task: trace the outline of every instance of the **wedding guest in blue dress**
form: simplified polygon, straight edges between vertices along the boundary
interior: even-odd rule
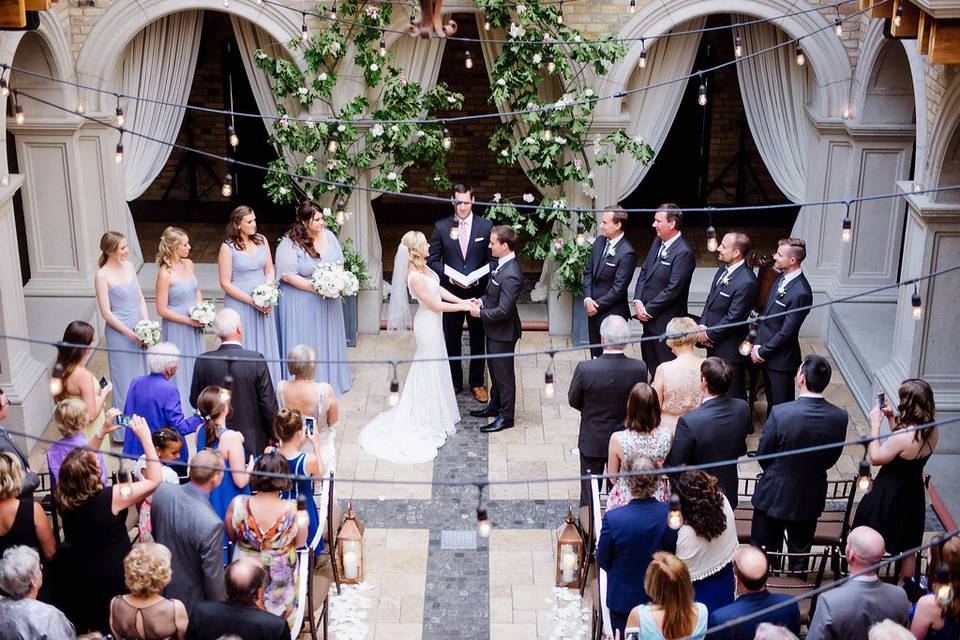
[[[316,350],[319,360],[315,380],[329,383],[339,396],[351,388],[352,380],[347,362],[347,350],[342,298],[328,299],[318,294],[309,279],[319,263],[344,262],[342,247],[334,234],[325,228],[321,209],[307,199],[299,207],[296,220],[277,248],[277,268],[282,296],[278,311],[278,318],[282,353],[286,353],[299,344],[309,345]]]
[[[146,373],[145,355],[142,351],[143,345],[133,330],[138,322],[149,319],[147,308],[139,283],[136,270],[128,260],[130,252],[127,237],[118,232],[108,231],[102,237],[100,243],[101,255],[98,262],[100,268],[95,275],[95,291],[100,312],[105,322],[106,346],[110,349],[118,349],[123,351],[111,351],[108,356],[111,381],[113,385],[112,406],[122,410],[125,405],[127,391],[133,379]]]
[[[250,476],[248,472],[253,469],[254,457],[250,456],[248,465],[244,466],[244,438],[240,432],[230,429],[226,425],[226,419],[230,409],[229,397],[225,389],[215,386],[208,386],[198,395],[197,408],[203,420],[203,424],[197,432],[197,451],[209,448],[217,450],[223,455],[225,467],[223,479],[220,485],[212,490],[209,496],[210,502],[219,517],[224,520],[231,501],[237,495],[250,495]],[[229,563],[229,554],[225,549],[224,562]],[[224,532],[224,545],[226,549],[229,542]]]
[[[218,262],[220,284],[225,293],[225,307],[236,310],[240,315],[243,328],[242,346],[246,349],[261,353],[268,361],[268,366],[274,386],[283,378],[276,322],[270,307],[258,307],[251,296],[252,291],[261,284],[275,281],[275,272],[268,241],[262,234],[257,233],[256,215],[249,206],[239,206],[232,211],[227,227],[225,240],[219,251]]]
[[[159,267],[156,282],[156,310],[162,321],[162,340],[176,345],[180,351],[181,359],[173,380],[179,392],[182,407],[189,407],[189,397],[195,361],[195,357],[205,351],[203,325],[189,317],[191,308],[202,300],[193,262],[188,258],[191,247],[188,236],[183,229],[171,226],[165,229],[162,235],[156,260]]]
[[[281,443],[278,452],[287,460],[292,474],[303,476],[323,477],[324,471],[320,458],[316,455],[302,450],[308,440],[315,452],[320,450],[319,434],[321,427],[314,422],[313,428],[308,430],[305,426],[304,417],[298,410],[280,409],[275,418],[275,432]],[[307,544],[312,546],[316,555],[323,551],[324,546],[321,537],[323,532],[318,530],[320,525],[317,507],[314,497],[313,480],[302,478],[293,482],[290,490],[280,492],[281,499],[296,501],[301,494],[307,496],[307,510],[309,521]]]

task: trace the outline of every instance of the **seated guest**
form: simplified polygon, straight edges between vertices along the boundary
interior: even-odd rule
[[[316,420],[315,431],[318,436],[318,443],[314,451],[320,458],[324,470],[330,471],[335,470],[336,458],[334,443],[336,432],[334,426],[339,418],[339,409],[335,392],[329,383],[315,381],[317,355],[314,349],[307,345],[295,345],[288,354],[287,369],[294,379],[277,382],[277,391],[279,407],[299,411],[302,416],[310,416]]]
[[[667,334],[676,334],[677,337],[668,338],[665,342],[676,357],[668,362],[664,362],[657,368],[652,384],[658,395],[662,412],[662,424],[668,428],[672,437],[680,416],[697,408],[701,402],[700,368],[704,359],[696,354],[697,333],[698,325],[690,318],[685,316],[672,318],[666,326]]]
[[[206,640],[235,634],[245,640],[289,640],[290,631],[284,619],[262,609],[266,572],[260,563],[251,559],[241,559],[233,562],[226,568],[226,602],[214,601],[199,602],[194,606],[190,619],[187,634],[188,640]]]
[[[263,455],[255,464],[253,471],[272,475],[254,475],[250,484],[255,495],[239,495],[231,502],[225,523],[229,539],[236,543],[235,558],[251,558],[270,568],[265,581],[263,601],[265,610],[285,618],[289,624],[296,613],[298,579],[296,548],[303,546],[307,536],[307,528],[298,526],[296,502],[281,498],[281,493],[291,491],[292,483],[289,478],[280,476],[290,474],[289,463],[280,453],[272,452]]]
[[[762,622],[757,626],[756,635],[752,636],[753,640],[798,640],[797,636],[790,629],[767,622]]]
[[[40,483],[40,478],[34,471],[30,470],[29,462],[27,457],[20,448],[7,430],[3,427],[3,423],[9,415],[10,402],[3,390],[0,388],[0,452],[7,452],[13,455],[20,463],[25,472],[25,475],[22,492],[22,497],[30,497],[33,493]]]
[[[676,554],[686,565],[695,590],[696,599],[712,611],[732,603],[734,594],[734,579],[732,561],[738,543],[734,513],[729,503],[716,484],[716,479],[703,470],[692,470],[674,476],[671,484],[674,492],[679,496],[684,524],[679,528]]]
[[[8,596],[0,599],[0,638],[7,640],[73,640],[76,636],[74,627],[63,613],[51,605],[41,602],[36,599],[42,583],[42,573],[39,555],[35,549],[25,546],[15,546],[7,549],[0,560],[0,589]]]
[[[772,606],[792,599],[790,595],[770,593],[765,586],[769,575],[769,565],[765,554],[760,549],[750,546],[741,546],[734,554],[733,565],[738,599],[734,602],[710,613],[709,628],[713,628],[744,616],[753,614]],[[769,623],[786,627],[794,634],[799,635],[801,626],[799,606],[795,602],[718,632],[713,637],[717,640],[751,640],[759,630],[759,625]]]
[[[905,591],[894,585],[881,582],[874,570],[860,576],[852,578],[836,588],[825,592],[819,596],[815,612],[809,628],[808,637],[812,639],[867,640],[869,626],[889,618],[900,625],[907,622],[909,603]],[[852,575],[861,573],[882,559],[884,551],[884,540],[876,531],[868,527],[856,527],[848,536],[845,554]]]
[[[627,457],[648,457],[658,466],[662,466],[670,451],[671,445],[670,430],[661,424],[659,400],[653,388],[644,381],[633,386],[626,403],[627,413],[624,423],[625,430],[614,432],[609,439],[607,473],[616,474],[620,470],[623,460]],[[618,477],[608,497],[607,510],[618,508],[630,502],[631,498],[626,477]],[[659,476],[654,496],[657,500],[666,501],[669,497],[669,484],[666,476]]]
[[[671,529],[667,522],[669,506],[653,498],[658,480],[657,465],[647,457],[625,459],[623,470],[629,472],[646,472],[645,475],[628,476],[627,481],[633,500],[627,505],[604,514],[596,554],[598,566],[607,571],[607,590],[606,599],[612,625],[622,636],[629,616],[634,607],[649,600],[642,580],[654,551],[676,551],[677,532]]]
[[[631,612],[627,621],[627,627],[640,629],[639,637],[645,640],[677,640],[701,634],[707,629],[708,612],[706,606],[694,600],[694,592],[687,566],[678,557],[666,552],[660,551],[655,553],[646,570],[644,582],[645,588],[650,598],[650,603],[637,606]]]
[[[223,457],[217,450],[203,450],[194,455],[189,466],[190,482],[184,485],[161,484],[153,496],[151,511],[152,532],[155,540],[171,551],[172,579],[162,593],[165,597],[182,601],[189,609],[202,600],[222,600],[225,596],[223,578],[223,522],[217,515],[209,501],[209,495],[223,479]]]
[[[139,415],[144,418],[152,431],[165,427],[173,427],[183,437],[195,432],[202,422],[198,416],[184,417],[178,387],[171,380],[178,370],[180,352],[176,345],[164,341],[148,348],[146,360],[149,374],[135,378],[128,389],[124,409],[124,415]],[[124,440],[123,453],[127,456],[137,456],[143,453],[136,439],[130,436],[128,427],[128,433]],[[188,455],[188,448],[184,440],[180,450],[178,474],[184,472]]]
[[[56,544],[50,523],[40,503],[29,497],[21,498],[24,476],[24,471],[19,461],[10,453],[0,451],[0,553],[14,546],[25,545],[41,551],[45,560],[52,559],[56,551]]]
[[[176,472],[167,464],[180,460],[180,454],[183,443],[180,434],[175,430],[169,427],[164,427],[153,432],[151,437],[160,460],[163,464],[162,469],[162,479],[163,483],[179,484],[180,479]],[[140,542],[153,542],[151,514],[153,496],[148,496],[139,507],[138,529]],[[141,454],[132,471],[133,478],[142,479],[146,463],[146,456]]]
[[[319,435],[315,429],[308,433],[304,427],[303,418],[298,410],[279,409],[275,421],[275,432],[281,443],[277,450],[287,461],[293,474],[300,476],[311,476],[321,478],[325,472],[319,458],[315,455],[303,452],[304,444],[309,441],[315,451],[319,450]],[[309,479],[292,480],[292,489],[281,493],[281,498],[295,502],[301,494],[307,496],[307,510],[309,518],[308,543],[314,545],[315,553],[321,553],[323,549],[322,541],[318,535],[319,516],[314,498],[313,481]]]
[[[701,406],[679,418],[666,466],[696,465],[736,459],[746,453],[746,437],[752,430],[751,410],[744,400],[726,395],[733,375],[733,367],[720,357],[707,357],[700,368],[700,378],[703,400]],[[738,477],[736,463],[712,468],[708,472],[716,478],[718,485],[732,506],[737,506]]]
[[[152,442],[149,428],[142,418],[134,416],[131,421],[133,432],[141,441],[148,461],[143,480],[106,486],[101,482],[99,464],[93,452],[81,449],[74,450],[64,459],[56,489],[56,500],[61,513],[65,538],[71,549],[62,577],[64,585],[83,585],[70,591],[69,606],[64,605],[68,616],[82,634],[90,630],[109,632],[108,614],[110,601],[125,590],[123,561],[131,547],[126,525],[127,509],[152,494],[161,480],[161,466]]]
[[[121,413],[115,409],[110,409],[103,427],[89,438],[84,434],[87,423],[87,407],[80,399],[68,398],[57,403],[54,413],[54,420],[62,438],[51,445],[47,452],[48,469],[55,484],[58,477],[60,468],[67,455],[78,447],[85,447],[96,450],[100,449],[104,437],[119,428],[112,420]],[[101,471],[101,481],[105,484],[107,480],[107,469],[103,455],[99,451],[95,454]]]
[[[940,604],[932,592],[921,597],[910,611],[910,629],[917,640],[946,640],[960,638],[960,597],[955,596],[949,603]],[[952,537],[943,544],[942,548],[934,547],[930,549],[932,553],[929,565],[934,570],[942,561],[949,569],[955,595],[960,593],[960,537]],[[935,574],[928,579],[928,584],[932,585],[935,580]]]
[[[868,631],[868,640],[915,640],[914,636],[907,628],[888,619],[873,624]]]
[[[180,600],[164,598],[160,593],[171,580],[171,553],[165,546],[153,543],[140,543],[134,546],[124,561],[125,581],[130,593],[115,597],[110,604],[110,626],[114,637],[126,640],[167,640],[173,638],[184,640],[188,621],[186,608]]]

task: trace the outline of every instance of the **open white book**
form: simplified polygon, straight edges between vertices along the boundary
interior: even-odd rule
[[[470,287],[490,272],[490,267],[488,263],[468,274],[464,274],[454,269],[448,265],[444,264],[444,274],[456,283],[465,287]]]

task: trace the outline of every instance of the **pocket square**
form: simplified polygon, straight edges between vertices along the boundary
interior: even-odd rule
[[[782,307],[786,307],[787,305],[784,303],[778,300],[773,301],[778,305]]]
[[[671,266],[672,263],[665,261],[661,260],[660,263],[660,264],[668,266]]]
[[[483,237],[479,237],[474,239],[474,242],[481,242],[485,239]]]
[[[494,279],[491,279],[491,283],[499,287],[500,286],[498,282]]]
[[[616,265],[616,263],[606,262],[605,263],[606,266],[615,267]]]
[[[731,297],[731,295],[726,293],[720,292],[718,292],[720,296],[725,297]]]

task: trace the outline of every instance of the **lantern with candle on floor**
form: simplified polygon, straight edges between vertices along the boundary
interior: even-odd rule
[[[583,565],[584,551],[581,532],[577,525],[571,510],[568,506],[568,512],[565,519],[565,523],[559,528],[557,540],[556,585],[560,587],[579,588],[581,584],[581,569]]]
[[[363,543],[364,525],[358,520],[353,511],[352,502],[348,504],[348,509],[344,520],[337,535],[337,559],[342,582],[346,584],[356,584],[363,581],[364,573],[364,556]]]

